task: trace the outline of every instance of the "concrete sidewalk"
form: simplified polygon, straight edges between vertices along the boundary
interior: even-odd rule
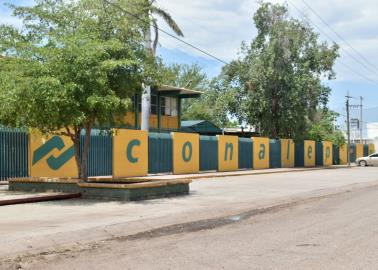
[[[378,168],[366,168],[354,167],[335,170],[315,170],[292,173],[282,173],[238,176],[220,178],[215,181],[196,181],[192,183],[190,195],[186,196],[138,202],[106,202],[82,200],[78,199],[74,200],[37,203],[33,204],[6,206],[2,207],[0,213],[0,257],[15,256],[22,253],[34,253],[39,251],[62,246],[67,246],[80,249],[90,242],[104,240],[111,237],[121,237],[147,231],[165,226],[176,224],[232,215],[253,209],[258,209],[274,205],[348,191],[354,189],[364,188],[378,185]]]

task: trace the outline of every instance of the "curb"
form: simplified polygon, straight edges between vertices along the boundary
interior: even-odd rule
[[[81,193],[71,193],[73,194],[68,194],[50,195],[44,196],[32,197],[16,199],[4,200],[0,200],[0,206],[5,206],[9,205],[22,204],[40,202],[48,201],[61,200],[77,198],[81,198]]]

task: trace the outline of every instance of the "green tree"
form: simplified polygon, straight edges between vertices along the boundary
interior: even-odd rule
[[[302,138],[307,129],[307,124],[319,107],[323,107],[327,105],[330,89],[322,84],[322,80],[335,78],[333,66],[338,56],[338,46],[334,44],[330,46],[325,42],[319,42],[319,36],[313,29],[303,22],[289,17],[287,6],[277,4],[263,3],[253,16],[258,33],[250,45],[242,44],[240,58],[232,62],[224,68],[223,72],[229,87],[239,90],[235,92],[234,101],[230,108],[231,112],[242,122],[257,127],[264,136],[279,137]]]
[[[319,110],[314,116],[312,121],[309,125],[309,129],[306,137],[311,140],[320,141],[331,141],[332,143],[340,146],[345,144],[345,137],[342,131],[336,126],[335,121],[339,115],[338,113],[332,111],[326,110]]]
[[[163,64],[160,67],[160,71],[163,83],[169,85],[191,89],[202,91],[207,88],[208,88],[209,82],[208,78],[206,74],[203,70],[201,66],[197,64],[190,64],[192,65],[175,63],[167,66]]]
[[[87,162],[91,130],[94,125],[108,124],[127,111],[131,103],[130,97],[141,90],[142,83],[153,76],[154,62],[145,52],[143,45],[142,24],[127,17],[119,10],[101,0],[37,0],[33,7],[21,7],[10,5],[14,14],[23,20],[22,30],[6,25],[0,25],[0,53],[5,56],[0,62],[0,123],[10,126],[25,126],[38,129],[45,133],[52,133],[70,136],[75,146],[75,157],[80,179],[87,180]],[[85,140],[82,157],[80,154],[80,132],[85,129]],[[127,1],[120,0],[119,5],[127,6]]]

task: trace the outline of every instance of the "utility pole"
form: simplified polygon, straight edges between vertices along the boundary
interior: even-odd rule
[[[362,106],[363,101],[363,97],[361,95],[360,98],[360,143],[363,143],[363,115],[362,117],[363,111],[363,106],[362,108],[363,104]]]
[[[147,84],[143,84],[142,86],[143,88],[141,100],[141,130],[149,131],[149,124],[151,105],[151,86]],[[151,32],[151,27],[149,23],[146,27],[144,34],[144,46],[146,51],[154,56],[154,52],[152,47]],[[146,11],[148,12],[148,19],[150,16],[150,11]],[[139,117],[139,115],[136,116]]]
[[[347,155],[348,163],[349,167],[351,165],[350,158],[350,124],[349,113],[349,109],[350,105],[349,104],[349,100],[351,97],[349,95],[349,91],[348,94],[346,97],[346,105],[347,121],[347,135],[348,139],[347,148]]]

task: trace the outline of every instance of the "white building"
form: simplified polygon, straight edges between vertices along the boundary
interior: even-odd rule
[[[370,122],[372,123],[367,123],[366,127],[367,133],[367,137],[370,142],[375,144],[375,149],[378,149],[378,122]]]

